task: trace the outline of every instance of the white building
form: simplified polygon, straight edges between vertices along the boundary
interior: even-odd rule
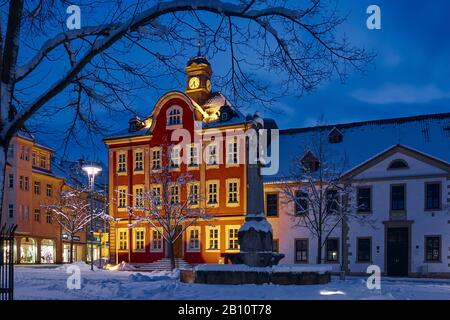
[[[383,274],[395,276],[450,276],[450,113],[442,114],[355,123],[323,127],[330,134],[326,145],[334,152],[346,153],[348,169],[343,178],[350,180],[355,188],[354,201],[357,201],[357,214],[368,217],[373,223],[361,224],[350,219],[343,247],[340,227],[334,230],[323,248],[324,263],[332,264],[334,271],[339,272],[342,263],[350,274],[364,274],[370,264],[379,266]],[[282,130],[280,136],[281,170],[278,176],[265,177],[265,193],[266,211],[273,228],[279,252],[284,253],[285,257],[280,263],[316,263],[317,241],[306,228],[294,227],[293,218],[288,213],[294,211],[294,204],[286,202],[281,187],[283,178],[288,177],[289,163],[311,140],[311,136],[317,128]]]

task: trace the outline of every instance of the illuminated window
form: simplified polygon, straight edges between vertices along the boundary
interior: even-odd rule
[[[189,165],[190,167],[194,167],[199,165],[199,157],[198,146],[194,145],[191,145],[189,149]]]
[[[40,155],[40,168],[46,169],[46,165],[47,159],[45,155]]]
[[[179,204],[180,202],[180,187],[177,185],[172,185],[170,188],[170,200],[171,204]]]
[[[154,228],[152,228],[151,231],[151,250],[154,252],[162,252],[163,248],[163,243],[162,230],[158,230]]]
[[[199,184],[197,183],[190,183],[189,185],[188,183],[189,197],[189,201],[190,205],[195,206],[199,204]]]
[[[135,207],[140,208],[142,208],[144,203],[143,194],[144,189],[143,186],[142,186],[138,185],[140,186],[135,186],[134,193],[134,195]]]
[[[48,197],[52,197],[52,186],[51,184],[47,184],[46,191],[47,198]]]
[[[214,143],[212,143],[208,145],[208,153],[207,164],[210,165],[216,165],[218,164],[217,157],[217,145]]]
[[[327,239],[326,244],[326,260],[329,262],[338,262],[339,260],[339,240],[337,239]]]
[[[145,229],[143,228],[135,228],[134,230],[135,238],[135,242],[134,246],[135,250],[137,250],[141,251],[145,250]]]
[[[37,196],[38,195],[41,193],[41,183],[37,181],[35,181],[34,184],[34,192]]]
[[[226,183],[227,185],[227,204],[231,204],[231,205],[240,203],[239,202],[239,180],[237,179],[227,179]]]
[[[118,155],[118,159],[117,170],[119,173],[125,173],[126,171],[126,153],[119,153]]]
[[[239,249],[238,234],[240,227],[241,226],[227,226],[227,250],[237,250]]]
[[[207,249],[210,250],[219,250],[219,238],[220,232],[219,227],[207,227]]]
[[[179,168],[180,164],[180,147],[178,146],[174,146],[171,148],[170,155],[170,167],[173,168]]]
[[[227,147],[227,163],[230,164],[237,164],[238,162],[238,146],[237,137],[234,137],[228,142]]]
[[[170,126],[174,125],[178,125],[182,123],[182,110],[181,108],[177,106],[174,106],[169,109],[168,108],[167,119],[167,125]]]
[[[121,208],[125,208],[127,205],[127,187],[119,187],[118,190],[118,207]]]
[[[218,205],[218,182],[208,182],[207,185],[207,195],[208,205]]]
[[[190,227],[192,228],[188,228],[188,250],[191,251],[199,251],[200,249],[200,228],[198,227]]]
[[[119,242],[119,250],[123,251],[128,250],[128,229],[120,229],[118,230]]]
[[[153,186],[152,187],[152,201],[154,205],[159,206],[161,203],[161,186],[155,185]]]
[[[159,148],[157,149],[153,149],[152,152],[152,170],[157,170],[161,169],[161,152]]]
[[[135,154],[135,158],[134,171],[143,171],[144,164],[143,163],[143,152],[141,151],[136,151]]]

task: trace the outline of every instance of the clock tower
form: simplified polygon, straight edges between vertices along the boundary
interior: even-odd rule
[[[197,56],[190,59],[187,64],[186,69],[185,68],[187,74],[186,93],[195,101],[201,105],[205,103],[211,95],[211,78],[212,72],[211,65],[205,57],[201,55],[199,50]]]

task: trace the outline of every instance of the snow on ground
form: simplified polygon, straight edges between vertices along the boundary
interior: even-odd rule
[[[167,272],[167,271],[144,273],[125,271],[90,270],[84,266],[80,267],[82,283],[80,290],[68,290],[66,284],[68,276],[66,272],[68,266],[58,267],[32,267],[16,266],[15,271],[15,299],[82,299],[86,300],[101,299],[192,299],[200,300],[217,299],[231,300],[290,299],[392,299],[450,299],[450,280],[382,278],[381,290],[369,290],[366,286],[366,279],[362,277],[349,277],[344,282],[335,276],[330,283],[325,285],[292,286],[272,285],[220,285],[188,284],[180,283],[178,279],[178,272]]]

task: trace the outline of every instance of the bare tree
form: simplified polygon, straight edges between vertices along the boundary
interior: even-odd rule
[[[43,208],[52,214],[52,219],[58,223],[64,233],[65,232],[69,238],[70,242],[70,255],[69,262],[73,264],[73,247],[76,234],[82,231],[86,230],[86,228],[91,222],[100,219],[108,220],[108,216],[103,208],[102,209],[91,207],[91,203],[87,196],[87,190],[72,190],[70,191],[62,191],[58,200],[54,203],[42,205]]]
[[[204,199],[201,193],[199,181],[196,181],[193,176],[188,173],[182,172],[178,172],[174,174],[173,170],[179,168],[180,162],[170,159],[170,154],[171,146],[163,145],[161,164],[159,168],[151,176],[149,186],[149,190],[141,190],[142,192],[132,195],[133,203],[128,207],[128,211],[130,218],[135,221],[129,227],[133,227],[147,223],[158,230],[162,229],[161,236],[166,242],[172,270],[176,267],[175,261],[174,246],[175,242],[180,238],[187,228],[191,226],[200,220],[211,220],[213,217],[205,212],[204,204]]]
[[[103,119],[124,111],[134,112],[130,106],[135,100],[136,91],[150,88],[158,91],[167,89],[161,85],[161,77],[168,77],[180,84],[180,59],[184,59],[196,42],[199,34],[203,34],[206,45],[204,54],[227,59],[229,71],[217,77],[219,85],[225,93],[231,93],[237,105],[239,101],[258,101],[262,105],[270,105],[277,97],[291,93],[296,95],[313,89],[324,80],[335,74],[344,79],[349,68],[362,71],[374,57],[362,49],[351,46],[345,38],[339,39],[337,28],[344,20],[327,1],[312,0],[299,2],[240,0],[233,3],[205,0],[149,1],[136,0],[132,1],[114,0],[81,1],[82,22],[89,21],[90,25],[82,25],[80,29],[68,30],[66,25],[68,0],[43,0],[35,1],[13,0],[0,3],[2,19],[0,23],[0,72],[1,76],[0,95],[0,198],[3,199],[4,174],[9,143],[19,129],[33,124],[30,120],[55,118],[60,121],[65,142],[74,141],[81,144],[94,134],[104,133],[108,127]],[[262,71],[281,76],[278,85],[266,81]]]
[[[341,179],[346,169],[347,162],[346,156],[332,151],[326,144],[329,131],[326,126],[318,125],[312,134],[309,144],[304,146],[303,152],[295,157],[291,167],[290,173],[281,187],[286,203],[291,204],[295,210],[288,212],[294,222],[294,226],[304,228],[309,231],[312,236],[317,239],[317,264],[323,263],[323,248],[331,235],[338,227],[343,228],[341,234],[344,238],[346,225],[350,220],[373,226],[375,221],[367,215],[357,213],[355,194],[355,188],[350,182]],[[342,239],[342,248],[345,249],[345,239]]]

